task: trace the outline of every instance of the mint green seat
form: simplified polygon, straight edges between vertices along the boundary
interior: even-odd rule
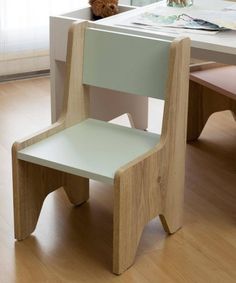
[[[15,236],[18,240],[24,239],[35,230],[42,205],[47,195],[58,188],[63,186],[71,202],[76,205],[83,204],[89,197],[89,178],[114,185],[114,223],[113,246],[113,273],[120,274],[132,265],[143,229],[146,223],[159,215],[165,229],[169,233],[173,233],[182,226],[184,178],[188,76],[190,45],[189,39],[177,39],[172,42],[125,33],[114,32],[88,27],[86,21],[80,21],[71,27],[68,38],[67,71],[64,108],[59,120],[49,128],[31,137],[15,143],[13,147],[13,173]],[[88,89],[90,85],[138,95],[143,95],[165,100],[165,106],[161,136],[156,134],[92,119],[89,118],[89,100]]]
[[[159,142],[159,135],[139,130],[92,119],[86,119],[80,123],[68,128],[22,150],[18,152],[18,158],[30,162],[69,173],[100,181],[113,184],[116,170],[124,165],[150,150]]]

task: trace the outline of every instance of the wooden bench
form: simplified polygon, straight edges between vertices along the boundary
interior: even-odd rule
[[[188,120],[187,140],[190,141],[196,140],[200,135],[208,119],[213,113],[226,110],[230,110],[236,120],[236,66],[232,66],[213,63],[206,63],[190,67],[189,101]]]

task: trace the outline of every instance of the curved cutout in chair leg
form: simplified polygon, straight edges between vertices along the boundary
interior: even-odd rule
[[[180,152],[175,152],[175,158],[173,158],[172,162],[168,169],[166,173],[166,178],[162,185],[162,207],[159,216],[162,224],[165,231],[170,234],[174,233],[182,227],[183,223],[183,214],[184,198],[185,176],[185,151]]]
[[[159,215],[160,220],[162,224],[164,231],[169,234],[173,234],[177,231],[182,227],[182,221],[180,221],[177,225],[177,223],[170,225],[171,221],[167,221],[169,220],[163,215]]]
[[[66,173],[64,173],[64,184],[63,186],[66,193],[71,203],[77,206],[78,205],[80,205],[87,201],[89,198],[89,179],[74,175]]]
[[[174,181],[174,177],[171,183],[170,181],[169,187],[169,191],[167,188],[165,199],[163,199],[163,210],[160,214],[159,216],[164,229],[166,233],[171,234],[175,233],[178,230],[182,227],[183,223],[183,205],[184,183],[184,177],[183,179],[184,173],[182,177],[181,179],[181,176],[175,180]],[[180,171],[178,174],[181,175]]]
[[[159,215],[160,220],[164,230],[166,233],[171,234],[170,229],[168,225],[165,217],[163,216],[165,215]]]
[[[47,195],[51,192],[62,186],[62,176],[61,172],[48,168],[23,161],[13,159],[13,182],[14,204],[14,214],[15,236],[16,240],[22,240],[27,237],[35,230],[41,210],[44,201]]]

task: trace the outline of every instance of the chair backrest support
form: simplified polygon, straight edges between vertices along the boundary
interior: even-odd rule
[[[93,28],[87,28],[85,33],[84,52],[83,81],[84,84],[96,86],[134,94],[157,98],[164,100],[165,96],[168,73],[169,52],[171,43],[169,41],[153,38],[145,37],[117,32],[106,31]]]
[[[178,38],[171,42],[161,40],[148,37],[142,37],[135,35],[111,32],[89,28],[87,21],[74,23],[69,32],[68,42],[67,65],[67,77],[65,87],[64,105],[60,120],[65,120],[65,127],[71,126],[88,117],[88,112],[89,98],[87,85],[92,85],[115,89],[126,92],[137,93],[142,95],[165,99],[165,106],[163,118],[162,135],[162,140],[171,139],[175,139],[177,143],[185,143],[188,95],[189,68],[190,48],[190,40],[187,38]],[[162,46],[161,51],[157,46]],[[107,39],[102,40],[103,37]]]

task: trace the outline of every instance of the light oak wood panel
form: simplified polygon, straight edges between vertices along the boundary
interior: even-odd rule
[[[68,282],[121,283],[169,283],[195,282],[199,283],[214,282],[234,283],[236,279],[235,268],[236,256],[236,223],[235,219],[236,211],[236,191],[235,187],[236,179],[236,129],[235,122],[229,112],[218,113],[211,116],[198,141],[194,143],[187,145],[186,182],[184,214],[184,223],[183,228],[169,238],[163,230],[160,223],[155,219],[146,225],[137,254],[135,265],[122,275],[118,277],[110,273],[112,261],[111,255],[112,247],[112,224],[113,196],[111,186],[95,182],[90,183],[90,201],[81,207],[74,208],[68,200],[62,189],[48,196],[44,204],[36,231],[27,240],[20,242],[14,242],[10,150],[12,142],[20,137],[19,132],[26,135],[48,125],[50,121],[49,88],[49,80],[40,78],[29,81],[21,81],[10,83],[0,84],[0,115],[1,119],[0,152],[1,159],[0,166],[0,250],[1,254],[0,263],[0,283],[30,283],[35,282],[64,283]]]
[[[75,186],[74,182],[75,178],[82,187],[76,190],[80,190],[77,205],[85,202],[88,198],[89,183],[87,179],[77,176],[77,178],[68,173],[63,173],[54,169],[36,166],[30,163],[18,159],[17,152],[22,149],[53,135],[66,128],[75,124],[84,119],[88,116],[88,101],[87,88],[82,86],[82,64],[78,64],[71,58],[72,53],[68,51],[67,58],[68,64],[67,71],[67,79],[65,85],[65,97],[64,106],[60,117],[57,122],[42,130],[37,133],[14,143],[12,147],[12,162],[13,188],[14,216],[15,236],[17,240],[22,240],[34,231],[44,200],[48,194],[62,186],[67,185],[66,192],[71,200],[71,191]],[[68,46],[80,52],[81,57],[83,57],[83,38],[86,22],[82,22],[77,28],[78,34],[69,31]],[[73,80],[73,74],[76,74],[76,80]],[[79,95],[73,96],[74,92]],[[72,188],[69,187],[71,184]],[[74,180],[69,180],[71,178]]]

